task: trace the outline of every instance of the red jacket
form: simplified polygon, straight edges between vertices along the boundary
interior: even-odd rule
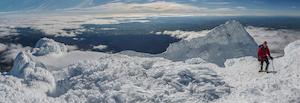
[[[257,55],[260,60],[264,60],[268,59],[267,55],[268,53],[269,57],[271,57],[270,54],[268,47],[264,48],[263,46],[261,47],[260,47],[257,53]]]

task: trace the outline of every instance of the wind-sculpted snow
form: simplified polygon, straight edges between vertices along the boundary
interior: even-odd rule
[[[15,60],[14,68],[8,73],[0,76],[0,91],[1,101],[8,102],[62,102],[81,102],[104,103],[120,103],[151,102],[166,102],[171,103],[178,102],[205,102],[214,101],[221,98],[222,96],[230,94],[230,87],[217,76],[215,72],[210,69],[210,66],[205,66],[197,65],[197,63],[208,63],[200,59],[192,59],[185,62],[173,62],[169,60],[161,58],[149,58],[133,57],[117,54],[110,54],[87,52],[74,52],[58,54],[35,55],[35,52],[26,51],[19,54]],[[72,63],[67,66],[58,63],[67,60],[74,61],[74,59],[78,61]],[[54,45],[48,42],[43,42],[49,45]],[[83,59],[82,54],[87,57]],[[212,66],[219,68],[217,65]],[[46,49],[38,49],[47,51]],[[99,57],[96,59],[92,58],[94,57]],[[55,41],[51,43],[56,43]]]
[[[198,102],[212,101],[219,98],[223,95],[229,93],[229,89],[221,79],[216,76],[214,72],[207,68],[201,67],[193,67],[181,62],[177,63],[171,62],[171,61],[159,58],[145,58],[131,57],[119,55],[114,55],[102,58],[93,61],[89,60],[82,60],[72,64],[68,68],[64,68],[64,72],[60,72],[53,75],[58,75],[65,78],[57,82],[57,87],[55,95],[50,95],[55,97],[58,96],[62,98],[70,97],[74,97],[75,101],[80,101],[82,96],[87,97],[88,102],[118,102],[116,103],[130,102]],[[98,98],[92,97],[88,97],[92,94],[82,94],[82,92],[92,92]]]
[[[53,41],[55,40],[44,38],[43,38],[39,40],[35,46],[34,50],[32,51],[35,52],[34,55],[43,55],[53,53],[58,54],[65,53],[67,52],[67,48],[64,44]]]
[[[111,55],[106,57],[100,58],[97,60],[80,60],[59,71],[52,71],[52,75],[50,72],[43,68],[26,67],[26,65],[22,68],[25,68],[24,72],[33,68],[38,71],[25,72],[29,75],[36,76],[30,79],[25,78],[16,78],[9,75],[1,76],[0,84],[2,88],[10,88],[9,91],[0,91],[8,95],[0,95],[8,101],[15,101],[9,98],[16,98],[20,96],[26,96],[18,99],[19,102],[24,101],[30,102],[39,101],[43,101],[48,102],[52,101],[67,102],[113,102],[121,103],[128,102],[132,103],[137,102],[203,102],[212,101],[221,97],[226,94],[229,94],[229,88],[213,71],[206,67],[196,66],[191,66],[182,62],[173,62],[160,58],[147,58],[131,57],[120,55]],[[42,95],[38,97],[34,96],[28,98],[25,93],[20,91],[34,91]],[[17,85],[6,82],[8,77],[13,78],[14,81],[27,81],[25,82],[21,82]],[[56,85],[52,91],[51,85],[56,77],[55,83]],[[10,85],[15,85],[12,87],[8,87]]]

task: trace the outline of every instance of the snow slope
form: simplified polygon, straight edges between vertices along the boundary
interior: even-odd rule
[[[232,86],[231,90],[231,94],[223,97],[216,102],[224,103],[233,101],[237,103],[245,102],[252,103],[283,103],[300,102],[300,71],[298,67],[300,67],[300,55],[299,40],[289,44],[285,49],[291,52],[286,52],[285,56],[279,58],[275,58],[271,63],[269,69],[272,72],[267,74],[265,73],[258,73],[260,68],[260,64],[257,60],[257,58],[249,57],[245,57],[227,60],[224,64],[228,66],[222,69],[212,68],[219,76],[223,77],[225,82]]]
[[[183,40],[179,42],[171,44],[169,46],[165,52],[161,54],[155,55],[149,55],[140,53],[136,53],[132,51],[128,51],[120,52],[120,54],[123,54],[133,56],[142,56],[151,57],[155,56],[159,57],[163,57],[170,60],[175,61],[182,61],[193,58],[201,58],[205,60],[216,64],[220,66],[224,66],[224,62],[228,59],[241,57],[248,56],[255,56],[256,58],[256,53],[258,49],[258,45],[257,44],[254,40],[247,32],[242,25],[238,21],[232,20],[231,21],[227,21],[226,23],[212,29],[206,36],[202,37],[194,38],[190,40]]]

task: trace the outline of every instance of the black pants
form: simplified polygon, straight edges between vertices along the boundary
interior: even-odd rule
[[[268,59],[264,60],[260,60],[261,64],[261,70],[263,66],[263,64],[265,61],[267,65],[266,68],[267,71],[269,63]]]

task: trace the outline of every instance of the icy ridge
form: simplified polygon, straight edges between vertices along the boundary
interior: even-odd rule
[[[258,46],[254,40],[247,32],[242,25],[238,21],[232,20],[231,21],[227,21],[226,23],[212,29],[206,36],[192,39],[190,41],[184,40],[181,41],[176,43],[171,44],[163,54],[159,55],[163,57],[174,61],[181,61],[192,58],[201,58],[205,60],[210,62],[215,63],[220,66],[224,66],[224,61],[225,63],[226,59],[242,57],[247,56],[255,56]]]

